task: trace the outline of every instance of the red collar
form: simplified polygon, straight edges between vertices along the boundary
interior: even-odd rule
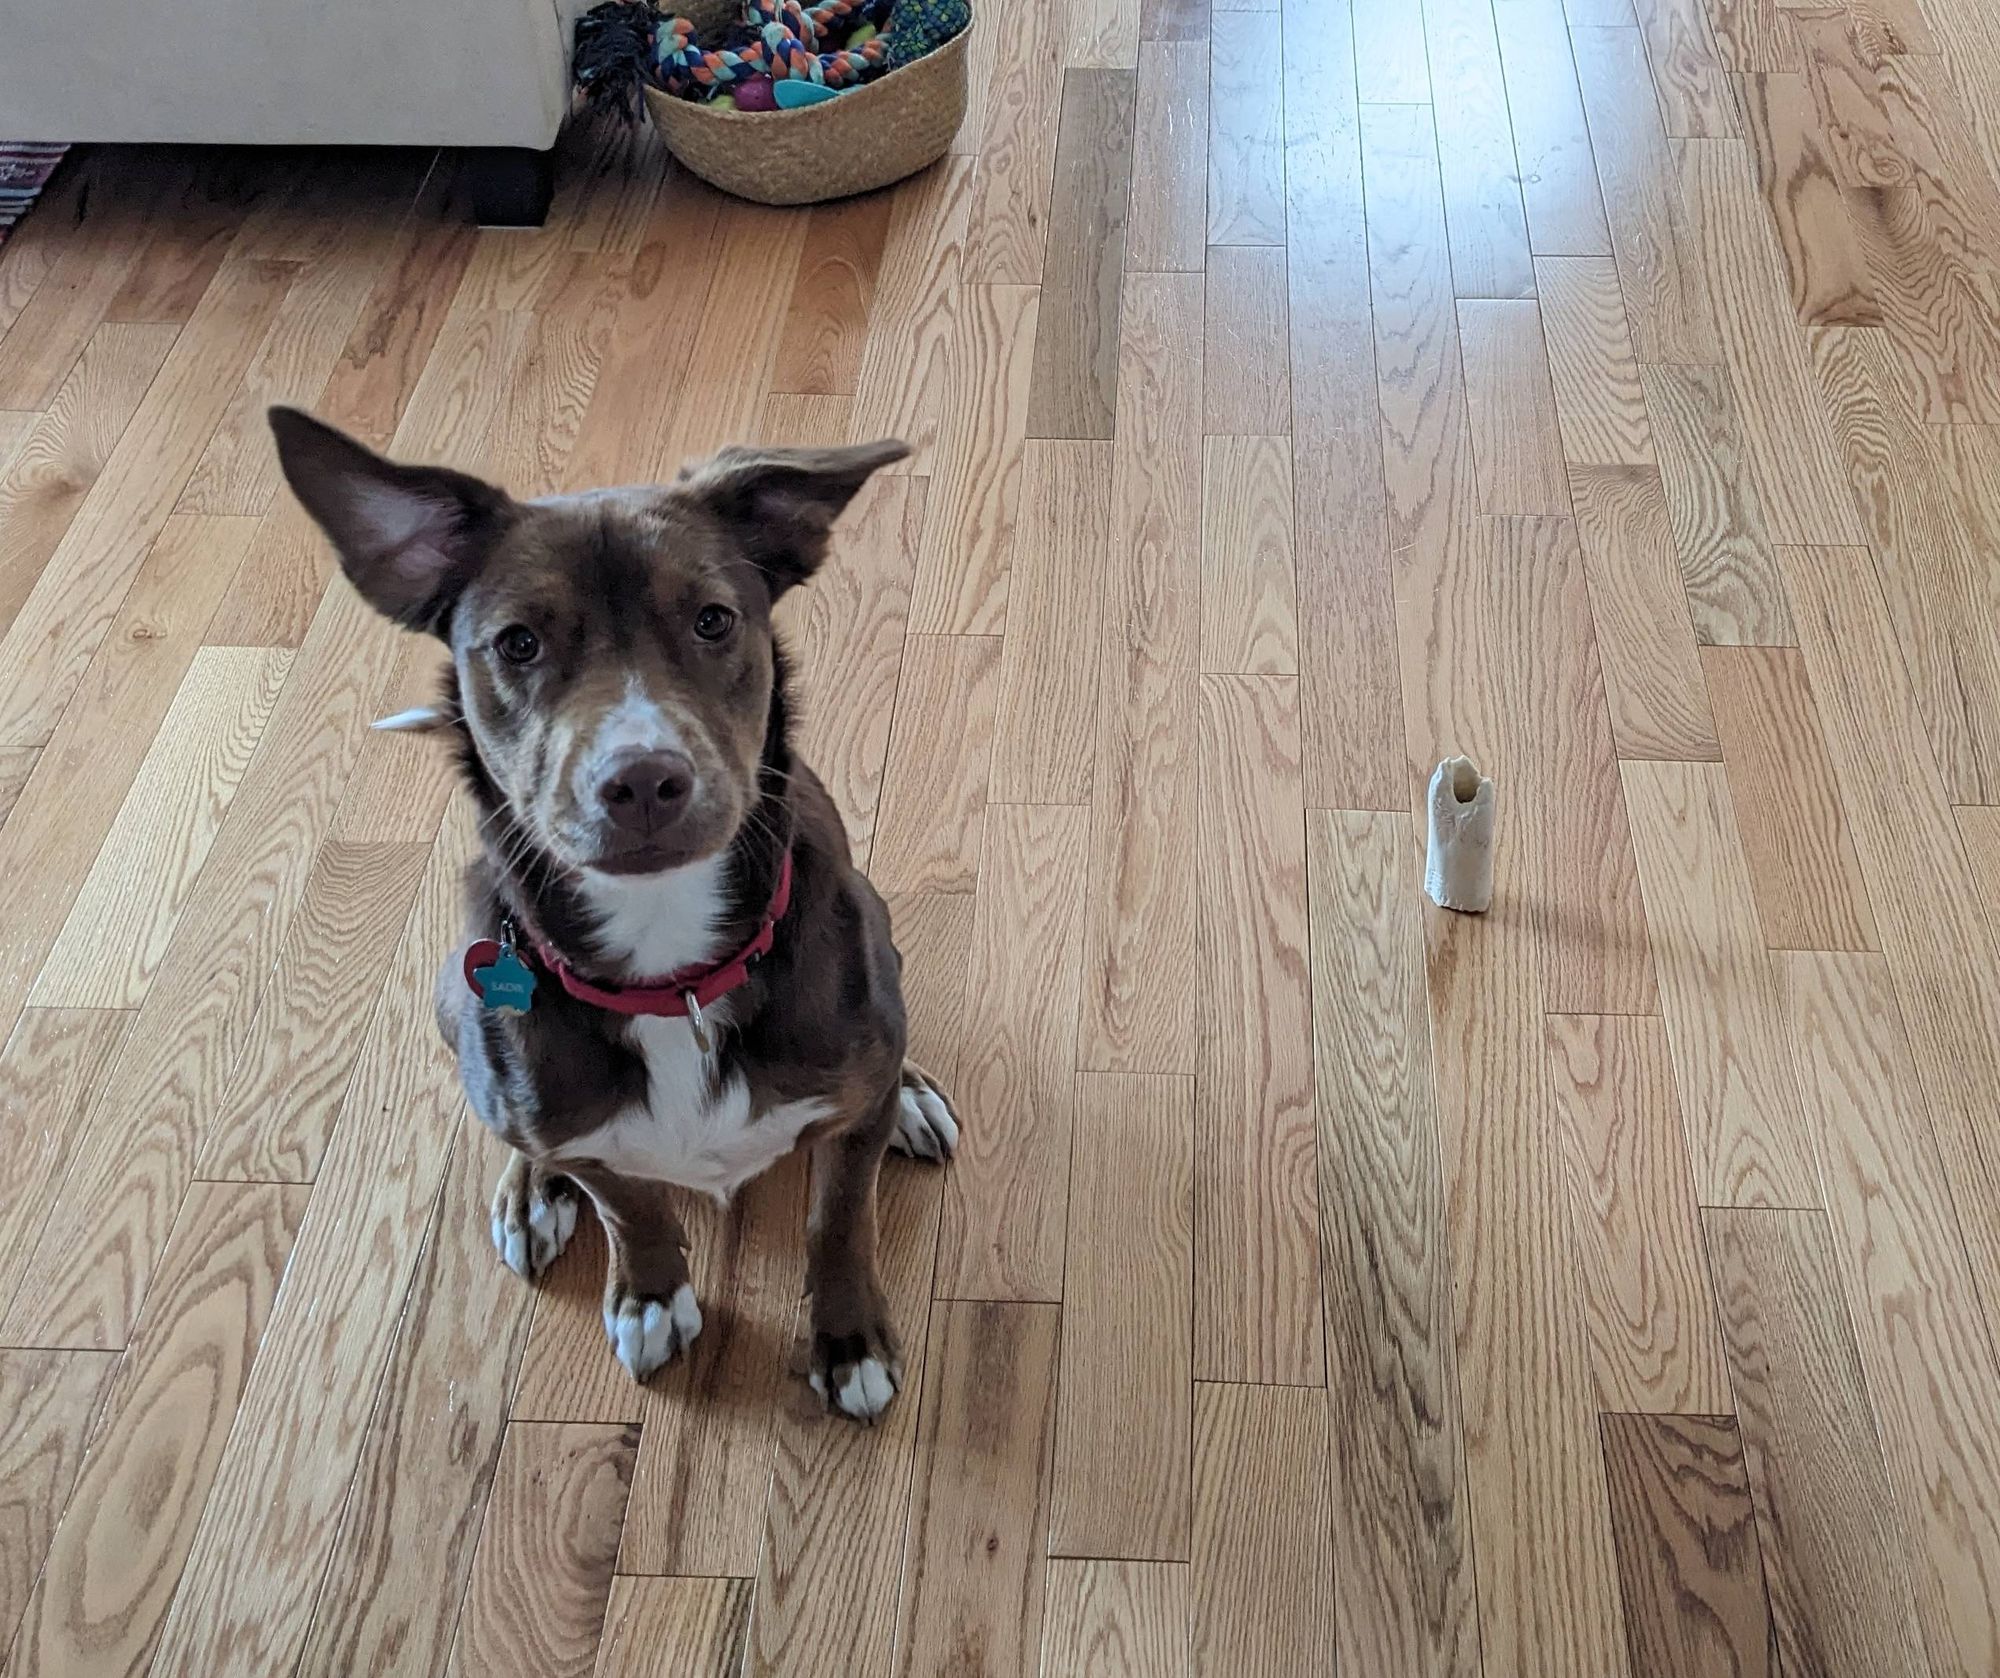
[[[789,846],[782,855],[772,896],[753,936],[739,951],[723,963],[685,968],[639,984],[600,987],[581,977],[547,943],[536,940],[535,959],[575,999],[624,1016],[692,1017],[699,1023],[702,1011],[746,983],[753,967],[773,948],[776,928],[789,909],[793,880],[793,856]],[[492,940],[480,940],[467,951],[463,967],[469,987],[481,994],[472,973],[496,960],[503,946]]]

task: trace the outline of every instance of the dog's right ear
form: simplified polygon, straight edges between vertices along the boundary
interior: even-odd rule
[[[385,459],[341,432],[296,409],[273,406],[268,415],[285,477],[303,506],[334,544],[344,571],[360,593],[386,615],[412,629],[443,633],[449,609],[517,515],[517,505],[502,491],[471,476],[445,468],[408,466]]]

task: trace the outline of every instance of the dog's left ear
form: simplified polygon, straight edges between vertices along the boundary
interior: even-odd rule
[[[817,449],[726,448],[708,460],[686,467],[672,489],[677,497],[706,509],[733,527],[770,583],[773,599],[812,575],[824,560],[830,527],[871,475],[911,452],[900,440],[886,440],[852,447]]]

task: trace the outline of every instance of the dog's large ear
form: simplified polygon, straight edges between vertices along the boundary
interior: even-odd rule
[[[442,633],[449,609],[516,515],[516,505],[504,492],[466,474],[443,468],[408,466],[387,460],[335,429],[294,408],[273,407],[268,414],[283,471],[294,493],[336,548],[344,571],[360,593],[383,613],[410,628]]]
[[[773,598],[812,575],[823,561],[832,524],[873,472],[910,454],[908,446],[897,439],[849,447],[814,449],[726,448],[708,460],[686,467],[674,486],[674,494],[708,510],[732,526],[770,583]]]

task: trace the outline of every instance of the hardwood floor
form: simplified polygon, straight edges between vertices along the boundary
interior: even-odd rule
[[[453,154],[78,150],[0,256],[0,1673],[960,1678],[2000,1676],[2000,103],[2000,30],[1980,0],[989,0],[953,155],[884,196],[790,212],[724,201],[673,167],[650,131],[573,127],[545,231],[471,228]],[[780,611],[802,686],[804,741],[896,917],[917,1056],[956,1092],[967,1134],[951,1168],[886,1167],[880,1257],[907,1354],[902,1399],[873,1430],[828,1419],[798,1376],[804,1163],[687,1214],[708,1327],[691,1357],[637,1389],[603,1345],[595,1227],[532,1289],[489,1251],[485,1200],[501,1151],[467,1116],[430,1010],[471,832],[439,744],[365,726],[426,694],[442,656],[362,608],[278,480],[258,415],[271,400],[307,403],[376,444],[544,493],[659,475],[722,441],[913,443],[852,508],[823,577]],[[1447,917],[1421,897],[1424,777],[1461,749],[1499,780],[1498,900],[1485,918]]]

